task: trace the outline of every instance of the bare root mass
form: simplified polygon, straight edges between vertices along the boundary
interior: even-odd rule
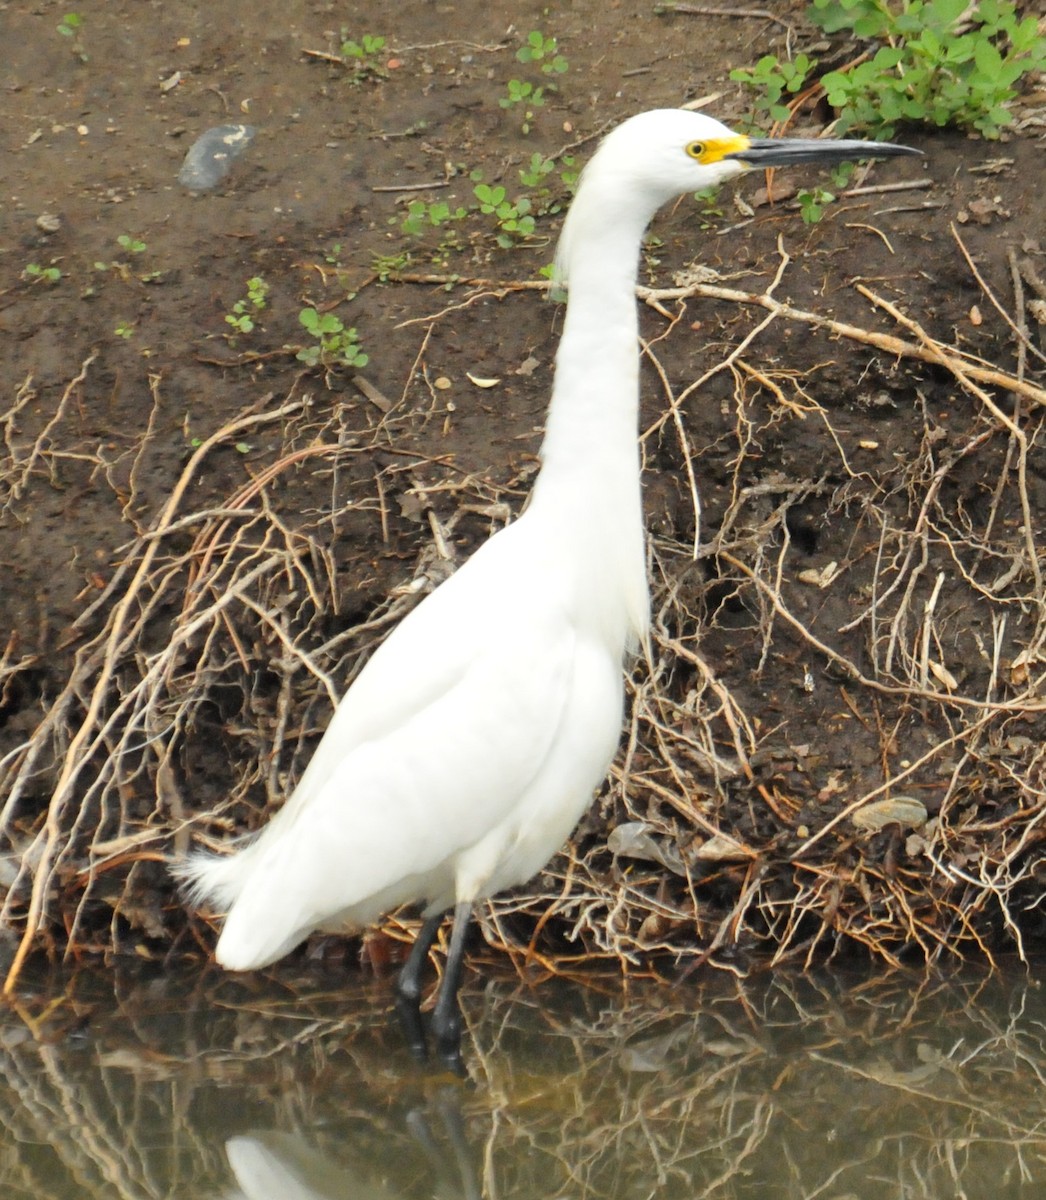
[[[1046,607],[1041,546],[1045,393],[1033,380],[1041,364],[1018,314],[1011,319],[1020,353],[1012,373],[970,357],[864,287],[868,329],[779,302],[791,269],[783,250],[775,279],[755,293],[707,282],[646,294],[648,385],[664,389],[642,438],[648,493],[654,633],[633,667],[624,745],[608,784],[570,844],[531,885],[486,906],[485,936],[522,963],[560,973],[598,957],[632,970],[674,970],[708,960],[742,971],[753,959],[805,963],[858,946],[887,961],[991,958],[1005,947],[1024,954],[1042,933]],[[210,934],[184,912],[166,867],[192,843],[216,848],[264,823],[292,789],[339,696],[388,629],[522,502],[534,463],[496,484],[424,452],[437,410],[425,373],[392,403],[361,380],[364,398],[303,375],[191,448],[161,511],[141,512],[140,483],[158,455],[154,420],[125,453],[74,464],[111,492],[122,542],[56,651],[71,663],[63,687],[47,690],[5,743],[0,763],[2,922],[18,935],[9,988],[32,949],[199,954]],[[76,415],[92,375],[88,357],[48,417],[30,422],[31,378],[4,415],[0,503],[11,518],[31,487],[59,486],[79,442]],[[11,640],[0,660],[0,706],[37,691],[42,663]],[[728,354],[710,340],[699,371],[688,357],[692,326],[714,311],[730,326]],[[800,366],[764,352],[769,328],[803,348]],[[154,412],[163,404],[163,379],[152,379]],[[400,940],[404,920],[394,915],[386,932]],[[425,338],[455,307],[429,319]],[[530,303],[526,289],[501,306]]]

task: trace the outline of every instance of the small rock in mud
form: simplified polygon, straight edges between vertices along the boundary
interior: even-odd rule
[[[178,176],[179,183],[193,191],[203,191],[213,188],[227,175],[233,162],[248,148],[256,133],[256,127],[242,124],[229,124],[213,127],[201,135],[188,151]]]

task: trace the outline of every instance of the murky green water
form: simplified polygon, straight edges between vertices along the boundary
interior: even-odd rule
[[[1019,968],[1008,978],[927,981],[920,976],[769,976],[745,983],[720,973],[675,989],[607,983],[473,986],[465,1001],[471,1033],[466,1081],[412,1064],[388,1015],[388,984],[243,980],[215,974],[185,979],[143,970],[54,976],[5,1014],[0,1025],[0,1197],[154,1200],[175,1196],[257,1200],[417,1198],[550,1198],[742,1197],[852,1200],[930,1197],[1040,1197],[1046,1194],[1046,1001],[1034,974]]]

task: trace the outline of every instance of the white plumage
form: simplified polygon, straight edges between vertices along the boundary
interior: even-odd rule
[[[622,726],[624,658],[646,633],[648,619],[637,437],[639,354],[634,289],[642,233],[657,208],[680,193],[699,190],[759,165],[909,152],[900,147],[803,140],[755,140],[734,133],[710,117],[680,110],[659,110],[630,118],[607,137],[586,169],[564,227],[557,262],[570,291],[537,482],[524,515],[484,544],[463,567],[406,617],[371,658],[340,704],[295,793],[255,840],[226,857],[194,856],[179,871],[192,882],[192,896],[228,913],[215,955],[224,966],[241,971],[273,963],[316,929],[359,930],[399,904],[421,901],[430,920],[401,982],[401,997],[417,1012],[419,972],[439,914],[457,905],[451,958],[433,1024],[445,1056],[456,1056],[460,1033],[456,997],[465,922],[472,902],[532,877],[563,844],[610,767]]]

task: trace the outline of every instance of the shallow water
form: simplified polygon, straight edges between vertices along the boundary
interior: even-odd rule
[[[551,1198],[740,1197],[862,1200],[919,1197],[1029,1197],[1046,1195],[1046,1001],[1033,972],[931,981],[916,975],[765,976],[745,983],[721,972],[674,989],[648,984],[623,989],[619,981],[474,984],[464,998],[470,1030],[466,1080],[412,1063],[389,1016],[389,983],[289,975],[245,981],[215,973],[182,978],[145,968],[52,976],[26,992],[0,1023],[0,1196],[153,1200],[169,1197],[276,1198]]]

